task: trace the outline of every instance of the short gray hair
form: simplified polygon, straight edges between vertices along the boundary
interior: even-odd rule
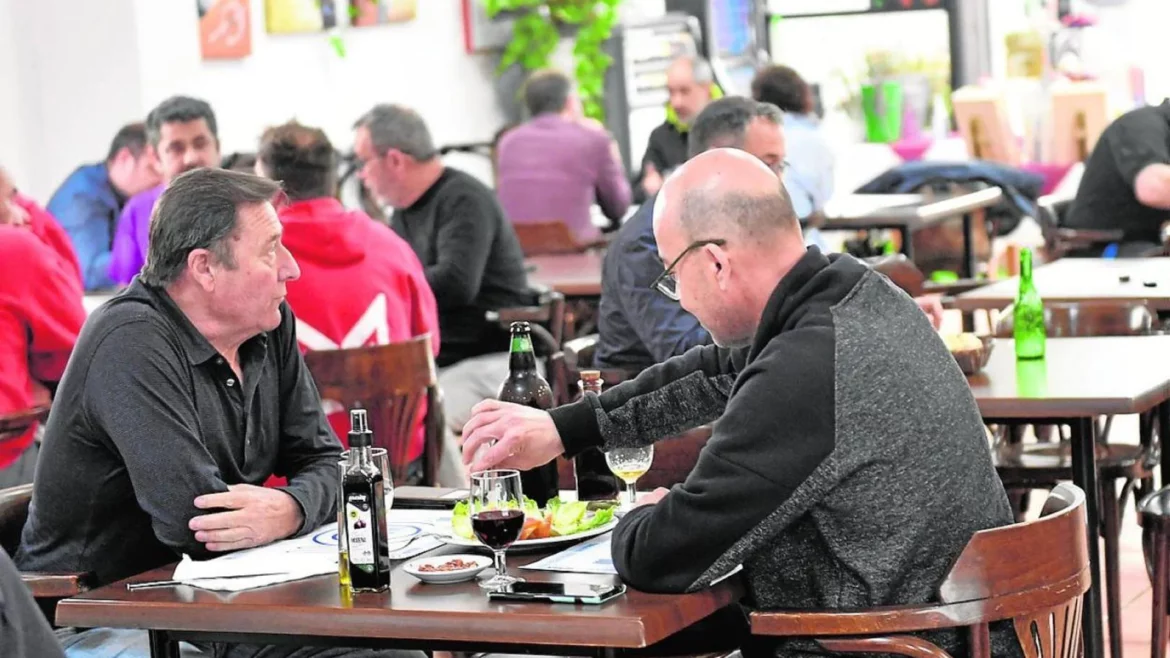
[[[774,105],[738,96],[731,96],[718,99],[707,104],[694,121],[689,130],[688,145],[688,159],[717,147],[730,147],[742,149],[748,127],[754,119],[761,118],[777,125],[783,125],[783,113]]]
[[[794,210],[791,199],[783,185],[777,184],[776,192],[763,195],[754,195],[739,191],[713,191],[703,186],[682,191],[679,221],[682,227],[693,240],[721,237],[718,233],[726,233],[726,224],[732,224],[742,237],[751,242],[767,244],[769,235],[781,231],[799,231],[799,221]]]
[[[430,160],[438,155],[431,135],[422,117],[415,111],[404,106],[389,104],[378,104],[364,115],[355,123],[354,129],[365,127],[369,132],[374,148],[379,155],[383,155],[392,149],[397,150],[418,161]]]
[[[685,55],[675,59],[674,62],[684,62],[690,65],[694,82],[701,85],[709,85],[715,82],[714,72],[712,67],[706,59],[698,55]]]
[[[237,267],[228,240],[237,230],[240,207],[271,201],[281,190],[280,183],[247,173],[211,168],[199,168],[182,174],[171,181],[156,204],[151,219],[147,260],[140,277],[144,283],[156,286],[165,286],[175,282],[186,269],[188,256],[194,249],[209,249],[224,267],[231,269]]]
[[[214,138],[218,141],[217,123],[215,114],[210,105],[205,100],[183,96],[173,96],[163,101],[148,114],[146,121],[146,134],[150,143],[157,148],[161,139],[161,128],[164,123],[185,123],[202,119],[206,122],[208,128]]]
[[[563,73],[554,69],[543,69],[535,72],[526,80],[524,87],[524,96],[529,116],[535,117],[544,114],[561,112],[565,109],[572,89],[572,81]]]

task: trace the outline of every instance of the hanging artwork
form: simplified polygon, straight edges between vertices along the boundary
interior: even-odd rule
[[[340,0],[266,0],[266,25],[268,33],[275,34],[310,32],[316,32],[333,28],[337,25],[336,5]]]
[[[202,58],[206,60],[215,59],[241,59],[251,54],[251,38],[250,9],[248,0],[196,0],[199,22],[200,44]]]
[[[415,20],[417,10],[417,0],[349,0],[351,25],[355,27],[360,27]]]

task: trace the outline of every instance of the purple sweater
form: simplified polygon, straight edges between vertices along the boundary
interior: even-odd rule
[[[109,270],[110,279],[117,285],[127,285],[145,264],[149,239],[150,218],[155,204],[165,188],[164,184],[137,194],[127,202],[120,215],[112,247]]]
[[[567,224],[579,242],[589,242],[598,239],[599,231],[591,222],[590,209],[595,199],[606,216],[616,222],[627,211],[631,198],[630,187],[621,166],[612,153],[609,136],[603,132],[586,127],[553,114],[539,116],[508,132],[498,146],[497,192],[501,204],[512,223],[559,220]]]

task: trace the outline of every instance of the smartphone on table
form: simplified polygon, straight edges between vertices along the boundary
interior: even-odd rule
[[[581,583],[529,582],[522,581],[511,584],[500,590],[489,591],[489,599],[504,601],[537,601],[541,602],[598,605],[602,604],[625,593],[626,589],[625,584],[605,585]]]

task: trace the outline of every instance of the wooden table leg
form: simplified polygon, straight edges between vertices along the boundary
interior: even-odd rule
[[[150,630],[149,634],[150,654],[152,658],[180,658],[178,642],[170,639],[167,633],[163,631],[158,631]]]
[[[1100,520],[1100,508],[1096,461],[1094,420],[1090,418],[1081,418],[1071,421],[1072,470],[1074,482],[1084,491],[1086,498],[1086,512],[1089,558],[1091,566],[1092,584],[1086,595],[1083,612],[1084,658],[1104,658],[1101,588],[1100,584],[1101,560],[1099,544]]]

